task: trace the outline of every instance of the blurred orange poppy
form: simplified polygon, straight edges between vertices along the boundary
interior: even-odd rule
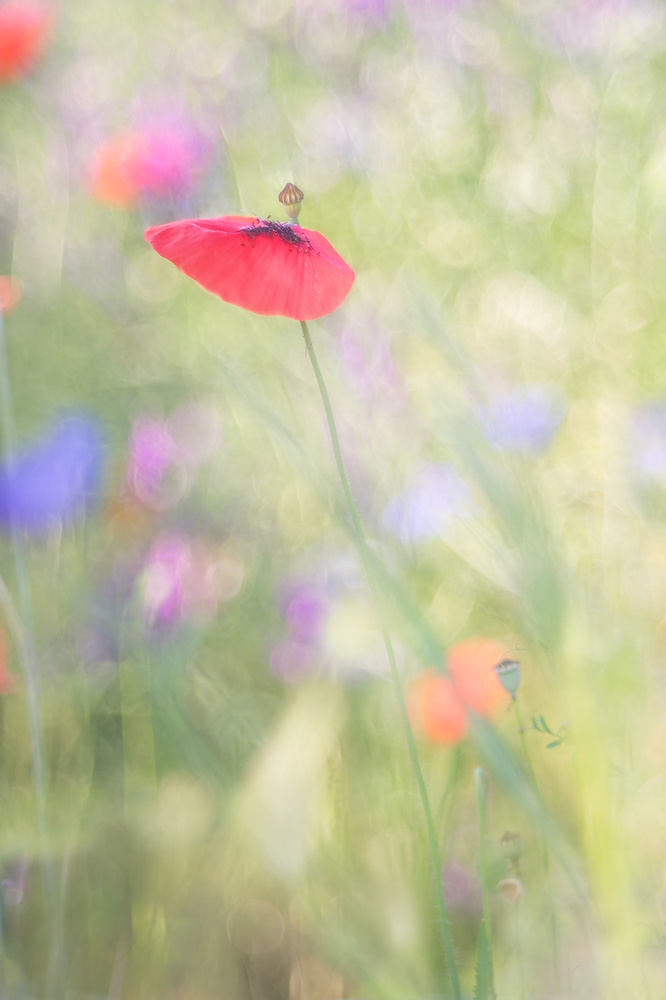
[[[427,670],[417,676],[412,682],[407,693],[407,705],[411,723],[420,734],[431,742],[450,745],[459,742],[465,735],[467,726],[465,708],[452,683],[443,675]]]
[[[494,669],[506,655],[506,647],[493,640],[482,638],[473,638],[454,645],[448,652],[448,667],[450,675],[459,696],[466,705],[481,715],[491,715],[510,704],[511,696],[502,685]]]

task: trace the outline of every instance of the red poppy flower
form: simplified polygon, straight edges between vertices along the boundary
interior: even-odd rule
[[[483,716],[493,714],[499,709],[507,706],[511,700],[511,695],[506,691],[498,677],[495,668],[506,656],[506,648],[499,643],[489,639],[477,638],[464,641],[450,648],[448,652],[448,666],[451,678],[461,699],[472,709]]]
[[[426,670],[413,680],[409,688],[407,698],[409,716],[413,726],[425,738],[434,743],[455,744],[465,736],[467,726],[465,708],[453,685],[446,677],[431,670]]]
[[[317,319],[335,310],[345,298],[354,281],[354,272],[320,233],[288,223],[273,222],[251,217],[232,216],[220,218],[185,220],[149,228],[145,236],[157,252],[174,263],[179,269],[225,301],[262,315],[278,315],[299,320]]]
[[[30,70],[42,52],[51,27],[52,15],[46,7],[24,2],[14,2],[0,6],[0,84],[12,81]]]

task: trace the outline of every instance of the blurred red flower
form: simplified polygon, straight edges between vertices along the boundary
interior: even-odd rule
[[[429,670],[423,671],[411,682],[407,697],[408,711],[413,727],[426,739],[435,743],[453,744],[463,738],[466,732],[466,711],[471,710],[485,716],[494,714],[511,703],[511,697],[498,678],[495,668],[506,656],[506,647],[490,639],[474,638],[455,645],[448,650],[448,676]]]
[[[43,51],[51,29],[52,15],[49,9],[43,5],[21,2],[14,2],[0,6],[0,84],[11,82],[30,70]]]
[[[19,303],[22,297],[22,291],[21,284],[15,279],[9,276],[0,275],[0,309],[4,313],[8,312],[15,308]]]
[[[459,742],[465,735],[467,726],[465,708],[452,683],[443,675],[427,670],[420,674],[412,681],[407,694],[408,711],[412,725],[425,738],[434,743],[451,744]]]
[[[354,281],[354,272],[320,233],[292,224],[239,216],[185,220],[149,228],[145,237],[160,255],[173,262],[179,269],[225,301],[261,315],[276,315],[299,320],[317,319],[335,310],[345,298]]]
[[[205,169],[209,158],[210,148],[204,137],[190,126],[166,125],[152,125],[116,134],[110,137],[97,149],[90,164],[89,179],[90,192],[95,198],[117,208],[132,208],[141,201],[178,196],[186,194]]]
[[[451,678],[462,701],[470,708],[482,715],[489,715],[510,704],[511,696],[502,685],[494,669],[506,655],[506,647],[495,641],[483,638],[473,638],[454,645],[448,652],[448,667]]]

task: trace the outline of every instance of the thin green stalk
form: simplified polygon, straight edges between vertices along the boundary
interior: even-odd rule
[[[46,775],[41,708],[39,672],[37,662],[31,592],[22,535],[19,527],[10,518],[10,538],[14,558],[19,616],[12,616],[10,611],[8,621],[15,637],[22,636],[17,650],[24,680],[32,770],[37,814],[37,832],[41,850],[44,879],[52,925],[52,946],[56,939],[55,919],[57,892],[53,870],[47,859]],[[6,338],[2,311],[0,307],[0,413],[2,440],[6,463],[11,467],[16,453],[16,440]],[[4,601],[5,612],[12,606],[7,594]]]
[[[326,385],[317,358],[307,324],[301,321],[306,347],[313,369],[323,403],[338,473],[353,526],[356,544],[363,563],[372,595],[380,615],[381,630],[403,727],[425,817],[432,866],[434,870],[435,892],[444,949],[455,1000],[461,1000],[461,991],[441,879],[441,863],[433,817],[428,795],[408,714],[397,665],[382,603],[378,598],[378,589],[374,574],[372,562],[356,505],[351,491],[342,455],[334,417]]]
[[[474,774],[479,822],[480,845],[479,850],[479,862],[481,882],[483,923],[485,928],[485,933],[492,965],[492,931],[488,888],[486,847],[487,831],[486,809],[488,786],[486,774],[482,768],[476,767]],[[491,991],[493,998],[495,995],[494,982],[491,977]]]
[[[561,996],[559,945],[557,922],[553,902],[551,869],[550,856],[546,837],[542,828],[541,835],[542,859],[543,863],[545,887],[548,898],[548,908],[552,946],[553,972],[557,998]],[[514,694],[513,700],[514,712],[523,754],[534,790],[539,802],[543,807],[543,801],[531,757],[528,748],[517,699]]]

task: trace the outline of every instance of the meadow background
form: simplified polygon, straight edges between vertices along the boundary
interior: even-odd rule
[[[0,274],[5,275],[6,360],[13,414],[3,393],[3,444],[27,455],[68,413],[87,426],[100,474],[87,515],[50,517],[47,531],[4,527],[0,553],[3,647],[0,751],[1,995],[10,998],[65,996],[181,1000],[313,1000],[451,995],[433,898],[433,880],[442,877],[463,991],[473,993],[481,910],[480,853],[491,922],[498,997],[659,998],[666,985],[666,391],[666,126],[666,11],[658,0],[146,0],[67,0],[56,8],[39,59],[0,84]],[[444,866],[434,873],[372,599],[349,533],[321,406],[297,322],[246,313],[203,291],[144,243],[144,228],[174,219],[244,213],[282,220],[277,194],[288,180],[305,192],[300,224],[323,233],[356,272],[356,284],[338,311],[310,325],[332,398],[353,490],[384,580],[382,592],[405,686],[426,667],[443,668],[447,648],[473,636],[495,640],[522,666],[516,703],[451,747],[418,741]],[[480,834],[476,789],[481,766],[488,784],[486,831]],[[45,505],[64,474],[57,460],[44,471]],[[140,174],[123,172],[139,144]]]

